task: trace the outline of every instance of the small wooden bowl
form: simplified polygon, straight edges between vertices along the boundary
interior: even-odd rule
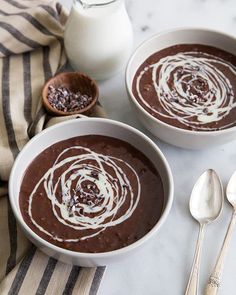
[[[56,75],[47,81],[44,87],[42,92],[43,104],[47,111],[51,114],[58,116],[65,116],[77,114],[82,114],[89,113],[96,103],[98,99],[99,94],[99,90],[97,85],[95,81],[88,76],[84,74],[76,72],[64,72]],[[48,89],[50,85],[54,86],[55,88],[62,87],[67,87],[70,91],[75,92],[79,91],[83,94],[86,94],[92,97],[91,103],[86,107],[82,109],[76,111],[70,112],[65,112],[52,107],[48,100]]]

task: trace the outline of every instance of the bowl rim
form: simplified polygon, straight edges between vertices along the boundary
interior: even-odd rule
[[[26,144],[18,155],[13,165],[10,175],[8,189],[9,187],[9,198],[12,210],[19,224],[28,234],[31,237],[45,247],[48,248],[56,253],[58,253],[72,257],[77,258],[89,258],[93,259],[106,258],[117,255],[126,253],[142,245],[146,241],[152,237],[161,227],[167,218],[170,212],[173,203],[174,193],[174,183],[172,173],[168,162],[164,155],[159,148],[150,138],[140,131],[133,127],[121,122],[109,119],[103,118],[80,118],[62,122],[55,125],[47,128],[35,136]],[[150,145],[155,151],[163,163],[166,170],[167,175],[168,189],[165,208],[163,210],[161,217],[150,231],[140,239],[129,245],[119,249],[111,251],[98,253],[94,253],[78,252],[69,250],[55,245],[45,240],[34,232],[25,222],[22,215],[20,211],[17,207],[17,203],[19,199],[19,196],[16,198],[13,197],[13,190],[15,175],[15,171],[17,167],[22,154],[30,147],[32,143],[38,140],[41,136],[62,126],[76,123],[79,124],[80,120],[87,121],[101,122],[107,124],[115,125],[128,130],[135,133]]]
[[[211,34],[218,34],[230,39],[236,43],[236,38],[234,36],[219,30],[210,29],[203,27],[186,27],[179,27],[165,30],[155,34],[143,41],[135,50],[131,56],[128,62],[126,67],[125,78],[126,88],[128,92],[130,98],[137,108],[147,117],[151,120],[160,125],[166,128],[168,128],[175,132],[179,132],[188,135],[198,135],[203,137],[207,137],[210,135],[216,136],[219,135],[231,133],[236,131],[236,126],[234,126],[220,130],[208,131],[198,131],[185,129],[181,128],[168,124],[153,116],[146,110],[144,109],[134,96],[132,90],[133,76],[130,84],[129,79],[129,73],[132,66],[133,61],[136,57],[139,52],[139,50],[148,45],[149,42],[162,36],[168,34],[182,31],[183,33],[189,31],[193,31],[197,32],[202,31]]]
[[[47,111],[58,116],[66,116],[79,114],[83,114],[87,112],[94,107],[98,100],[99,94],[99,89],[97,84],[96,81],[86,74],[81,72],[75,71],[76,72],[69,71],[71,72],[60,72],[56,74],[47,80],[43,87],[42,92],[42,101],[44,106]],[[82,77],[86,79],[91,82],[91,87],[93,87],[95,91],[95,95],[92,98],[92,100],[90,104],[84,108],[71,112],[65,112],[53,107],[52,106],[49,102],[47,97],[48,89],[52,81],[56,80],[56,79],[61,76],[75,76]]]

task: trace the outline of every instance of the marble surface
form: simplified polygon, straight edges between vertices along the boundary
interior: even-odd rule
[[[219,173],[225,186],[230,176],[236,168],[236,141],[223,146],[201,151],[193,151],[177,148],[153,138],[141,125],[131,110],[126,93],[124,79],[125,69],[121,73],[111,79],[99,84],[101,94],[100,99],[107,111],[109,118],[121,121],[138,128],[153,139],[163,152],[170,164],[174,176],[175,186],[174,203],[168,219],[157,235],[136,255],[122,262],[109,266],[100,289],[100,295],[118,295],[122,294],[139,295],[155,295],[179,295],[184,293],[192,262],[198,231],[198,224],[191,218],[188,208],[189,198],[193,184],[201,173],[208,168],[213,168]],[[127,8],[133,23],[135,38],[135,47],[150,36],[163,30],[176,27],[193,26],[212,28],[236,35],[236,0],[229,0],[127,0]],[[203,289],[214,264],[217,255],[222,243],[231,214],[231,207],[226,202],[220,219],[207,227],[203,248],[201,269],[199,294],[203,294]],[[221,295],[236,295],[236,231],[235,231],[226,261],[223,276],[223,280],[220,292]],[[69,8],[71,1],[62,0]]]

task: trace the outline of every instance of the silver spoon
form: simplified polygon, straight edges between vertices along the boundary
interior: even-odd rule
[[[222,210],[223,202],[223,190],[221,182],[218,176],[214,170],[210,169],[204,172],[199,178],[193,188],[190,200],[190,211],[192,215],[199,223],[199,232],[197,244],[190,276],[186,290],[185,295],[197,295],[198,293],[199,270],[202,245],[204,234],[205,225],[209,223],[214,221],[220,214]]]
[[[232,206],[233,207],[233,211],[230,223],[228,227],[226,235],[219,255],[216,264],[210,277],[207,286],[206,285],[205,295],[213,295],[217,294],[220,286],[221,276],[223,268],[223,263],[227,253],[230,241],[231,241],[233,231],[236,221],[236,170],[231,177],[227,186],[226,192],[227,198],[229,202]]]

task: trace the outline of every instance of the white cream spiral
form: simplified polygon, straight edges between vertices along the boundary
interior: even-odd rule
[[[96,236],[102,231],[109,227],[122,223],[132,215],[138,204],[141,190],[139,178],[135,170],[126,162],[118,158],[97,153],[88,148],[80,146],[73,146],[62,151],[52,166],[43,176],[35,186],[29,198],[29,206],[28,211],[32,222],[39,230],[52,238],[60,242],[76,242]],[[60,237],[46,229],[35,220],[33,216],[32,207],[33,200],[42,185],[46,196],[50,201],[53,213],[58,222],[66,226],[79,231],[80,237],[78,238],[65,239]],[[73,150],[73,156],[66,156],[66,153]],[[84,229],[88,231],[83,234]],[[132,186],[130,178],[132,176]],[[60,195],[57,194],[60,190]],[[126,174],[124,171],[125,166]]]
[[[164,117],[177,120],[183,124],[194,129],[203,130],[209,130],[207,124],[219,121],[229,114],[232,109],[236,107],[235,99],[233,89],[230,81],[222,71],[222,67],[227,68],[236,78],[236,67],[227,61],[213,55],[201,52],[194,52],[190,51],[164,57],[156,63],[147,66],[138,74],[136,82],[136,89],[140,100],[150,113]],[[149,70],[152,77],[152,84],[145,87],[154,87],[156,95],[162,110],[159,109],[149,103],[143,96],[143,92],[140,88],[141,82],[145,74],[149,74]],[[227,128],[236,123],[231,122],[216,128],[221,129]]]

